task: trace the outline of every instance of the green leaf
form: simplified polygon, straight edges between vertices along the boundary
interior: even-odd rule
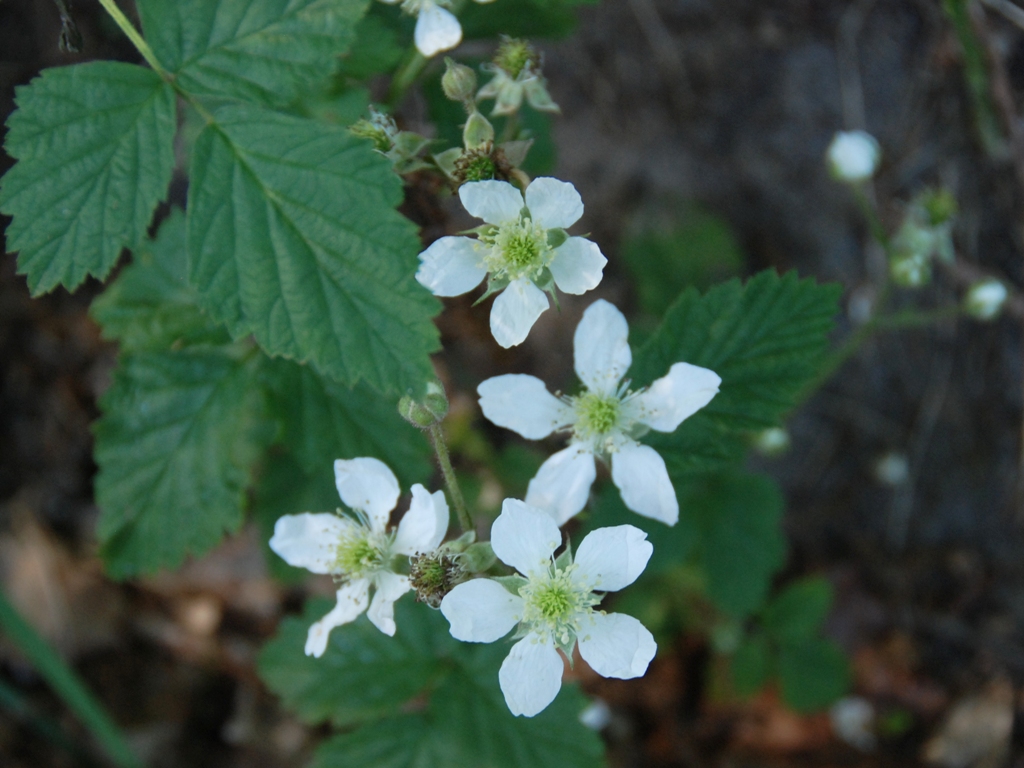
[[[798,643],[815,636],[825,621],[833,599],[833,591],[831,585],[826,579],[819,577],[801,579],[791,584],[770,602],[761,616],[766,630],[779,644]]]
[[[174,75],[177,85],[192,95],[234,99],[274,106],[286,105],[301,93],[325,85],[337,67],[337,58],[346,52],[353,40],[355,27],[365,12],[369,0],[234,0],[230,2],[212,2],[208,0],[138,0],[137,5],[145,36],[159,61]]]
[[[117,279],[92,304],[90,314],[102,327],[104,338],[119,340],[122,351],[160,350],[205,344],[221,345],[231,340],[225,329],[200,310],[196,291],[186,281],[187,268],[185,249],[185,217],[180,209],[174,208],[166,221],[162,224],[155,240],[147,240],[137,249],[133,263],[121,271]]]
[[[397,629],[394,637],[385,636],[363,616],[353,623],[332,630],[326,653],[320,658],[304,656],[304,647],[309,627],[333,607],[333,601],[317,600],[308,602],[303,618],[286,618],[273,640],[264,647],[258,662],[259,674],[268,687],[283,699],[286,706],[308,723],[330,721],[337,725],[348,725],[378,718],[396,710],[446,671],[440,660],[455,643],[448,633],[446,622],[440,615],[423,605],[415,604],[411,595],[406,595],[394,605]]]
[[[757,632],[746,637],[736,650],[732,658],[731,664],[732,680],[737,693],[741,696],[750,696],[762,688],[771,676],[773,658],[772,649],[767,638],[763,633]]]
[[[341,60],[341,73],[356,80],[364,80],[375,74],[390,72],[399,64],[407,48],[401,44],[399,36],[394,27],[388,24],[382,16],[375,12],[379,6],[375,3],[373,9],[358,23],[355,39],[349,51]]]
[[[688,507],[681,506],[681,514],[693,515],[700,533],[699,560],[706,575],[708,596],[724,612],[736,618],[743,618],[762,605],[768,593],[772,577],[784,562],[785,540],[779,527],[784,504],[781,493],[774,481],[765,476],[735,473],[710,478],[699,495],[692,496],[697,501]]]
[[[499,0],[485,4],[468,3],[460,15],[465,39],[493,38],[501,34],[517,37],[536,38],[540,37],[557,38],[565,37],[573,31],[577,22],[574,7],[597,0]]]
[[[268,353],[311,362],[319,372],[352,385],[362,378],[378,389],[395,393],[418,387],[433,375],[429,354],[438,348],[438,333],[431,320],[440,304],[413,279],[420,245],[413,225],[392,209],[402,200],[401,181],[391,172],[389,162],[342,128],[247,107],[228,107],[216,112],[216,122],[204,129],[194,148],[187,228],[191,278],[207,311],[227,325],[236,338],[252,333]]]
[[[427,715],[418,713],[381,720],[348,733],[336,736],[322,744],[315,755],[310,768],[452,768],[463,765],[448,734],[446,725],[436,723]]]
[[[625,238],[621,248],[622,260],[632,279],[640,306],[646,312],[661,317],[684,289],[690,286],[704,290],[739,273],[745,261],[742,251],[727,221],[695,207],[684,207],[676,215],[677,219],[667,226],[663,223],[634,226],[634,232]],[[645,210],[640,216],[651,216]]]
[[[133,247],[145,234],[156,205],[165,196],[174,165],[175,101],[173,89],[151,70],[118,62],[94,62],[46,70],[27,86],[17,88],[17,110],[9,117],[5,150],[19,161],[4,175],[0,189],[0,211],[14,217],[6,232],[8,250],[19,251],[18,268],[35,296],[61,285],[74,290],[90,275],[104,280],[115,264],[122,249]]]
[[[328,740],[317,753],[315,767],[376,768],[380,766],[432,766],[471,765],[475,768],[592,768],[603,764],[601,740],[577,719],[587,702],[575,687],[567,685],[546,710],[533,718],[514,717],[508,710],[498,684],[498,670],[509,649],[509,643],[463,644],[451,639],[444,617],[405,596],[396,605],[397,635],[389,639],[362,617],[354,623],[333,630],[327,652],[318,660],[301,654],[309,624],[331,609],[328,601],[317,601],[309,607],[303,620],[288,619],[260,656],[259,671],[266,684],[305,720],[313,723],[327,720],[346,725],[373,720],[358,730]],[[421,713],[378,720],[405,705],[423,709]]]
[[[743,432],[774,426],[791,408],[815,375],[824,358],[840,291],[839,285],[819,285],[811,279],[801,280],[793,272],[780,276],[771,270],[760,273],[742,285],[737,279],[717,286],[702,296],[694,289],[687,289],[666,313],[663,323],[638,353],[631,372],[635,384],[644,385],[665,374],[673,363],[682,361],[712,369],[722,377],[721,389],[711,403],[669,435],[653,433],[644,439],[662,455],[673,477],[717,468],[743,454]]]
[[[840,649],[831,640],[814,638],[794,645],[788,644],[779,648],[779,675],[783,698],[788,705],[800,712],[812,712],[826,708],[845,694],[849,688],[850,674],[848,661]]]
[[[281,442],[308,475],[325,475],[333,487],[333,461],[338,458],[375,457],[387,464],[395,473],[406,492],[413,483],[426,481],[432,473],[429,443],[424,435],[401,418],[394,399],[382,397],[363,384],[350,389],[323,377],[306,367],[286,361],[269,361],[266,376],[271,396],[271,415],[281,423]]]
[[[254,361],[238,358],[237,351],[200,348],[171,353],[144,352],[123,358],[110,388],[100,402],[104,415],[95,425],[97,465],[96,498],[102,512],[97,531],[108,572],[117,578],[179,565],[187,554],[199,554],[218,543],[225,532],[237,530],[243,519],[244,491],[249,482],[250,468],[262,446],[260,428],[263,405],[258,388],[253,386]]]

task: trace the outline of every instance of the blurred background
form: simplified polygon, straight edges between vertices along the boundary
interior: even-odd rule
[[[507,353],[490,343],[485,314],[456,299],[439,319],[447,351],[438,364],[455,389],[455,420],[473,433],[460,444],[470,493],[487,495],[487,477],[473,479],[473,439],[505,445],[510,436],[483,427],[471,396],[478,380],[515,367],[565,387],[571,382],[571,335],[564,331],[597,295],[617,302],[641,339],[680,290],[771,267],[844,285],[836,346],[849,335],[875,296],[887,266],[849,189],[830,178],[823,157],[836,130],[865,128],[880,141],[884,157],[872,191],[884,226],[894,233],[915,196],[927,188],[946,188],[959,204],[952,230],[956,259],[921,289],[896,292],[895,306],[929,307],[955,302],[982,273],[1020,287],[1024,207],[1024,12],[1006,0],[973,3],[914,0],[614,0],[578,9],[579,26],[568,39],[540,42],[552,96],[562,109],[541,149],[554,174],[577,185],[587,206],[581,225],[610,257],[605,279],[594,297],[564,297],[561,318],[546,312],[525,345]],[[789,558],[779,583],[810,574],[828,578],[837,596],[825,630],[852,659],[852,694],[830,713],[795,715],[770,690],[744,702],[716,696],[711,653],[663,584],[660,632],[674,636],[644,680],[625,683],[584,676],[583,688],[609,705],[604,729],[613,766],[1024,766],[1024,473],[1021,466],[1023,301],[1014,287],[1004,316],[989,324],[960,319],[874,336],[788,421],[789,448],[755,455],[751,466],[776,478],[785,490]],[[85,313],[100,284],[32,299],[11,255],[0,260],[0,584],[13,603],[80,673],[151,766],[301,766],[324,731],[307,728],[282,711],[254,674],[254,657],[283,614],[297,611],[305,595],[330,584],[282,586],[269,578],[258,533],[251,528],[178,571],[124,583],[108,581],[95,557],[90,426],[117,355]],[[14,109],[14,90],[44,68],[97,58],[136,61],[136,53],[93,1],[74,5],[85,46],[79,55],[59,51],[60,16],[51,0],[0,0],[0,118]],[[0,634],[0,765],[18,767],[87,765],[46,730],[55,725],[75,743],[88,737],[15,648]],[[406,207],[429,239],[464,227],[456,206],[413,178]],[[423,128],[430,110],[429,96],[413,95],[399,115],[411,129]],[[457,56],[486,58],[491,46],[468,42]]]

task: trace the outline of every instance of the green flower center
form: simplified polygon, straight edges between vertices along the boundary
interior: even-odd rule
[[[618,424],[620,416],[620,400],[615,396],[605,396],[592,392],[588,392],[577,399],[575,405],[577,418],[576,423],[576,432],[581,437],[588,437],[607,434]]]
[[[465,181],[469,182],[474,181],[489,180],[494,178],[496,169],[494,162],[489,157],[483,156],[479,156],[470,160],[467,164],[463,172]]]
[[[335,557],[335,571],[340,575],[359,577],[365,576],[381,569],[386,564],[389,554],[387,536],[376,535],[361,526],[342,537],[337,546]]]
[[[517,78],[524,68],[529,64],[536,66],[537,54],[528,42],[520,39],[506,38],[499,47],[494,58],[494,63],[506,72],[513,79]]]
[[[570,565],[565,570],[553,568],[547,575],[533,578],[518,590],[524,601],[522,621],[530,631],[549,636],[558,644],[565,646],[573,641],[579,629],[579,622],[600,599],[587,589],[576,583],[572,576],[575,566]]]
[[[524,277],[531,279],[537,279],[545,267],[549,264],[554,250],[547,244],[547,231],[528,218],[502,224],[494,234],[481,237],[481,242],[490,247],[490,254],[484,258],[492,276],[514,280]]]

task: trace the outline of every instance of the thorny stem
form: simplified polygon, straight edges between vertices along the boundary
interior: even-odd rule
[[[150,47],[113,0],[99,0],[101,4],[108,13],[131,41],[152,69],[165,79],[169,79],[169,75],[163,68]]]
[[[461,529],[465,532],[474,530],[472,520],[469,514],[454,471],[451,462],[449,453],[442,429],[440,424],[434,423],[428,430],[446,485],[455,507]]]

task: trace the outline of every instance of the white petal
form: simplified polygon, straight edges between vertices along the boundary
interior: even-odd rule
[[[564,665],[561,656],[551,643],[543,642],[536,633],[531,633],[514,645],[499,669],[499,682],[507,704],[513,715],[532,717],[547,707],[556,697],[560,689]]]
[[[305,654],[320,657],[326,649],[330,631],[334,628],[351,622],[366,610],[368,602],[369,581],[365,579],[357,579],[343,585],[336,593],[337,605],[320,620],[310,627],[305,646]]]
[[[495,180],[464,183],[459,189],[459,197],[464,207],[472,216],[482,219],[487,223],[497,225],[510,221],[517,221],[524,204],[523,197],[519,190],[507,182]]]
[[[576,552],[574,562],[577,567],[578,579],[592,590],[617,591],[633,583],[644,570],[653,552],[653,545],[646,540],[648,534],[630,524],[596,529],[584,538]]]
[[[628,508],[637,513],[674,526],[678,519],[678,502],[662,457],[651,447],[634,443],[626,445],[611,456],[611,472],[613,481],[620,490],[623,501]]]
[[[524,374],[506,374],[485,380],[476,388],[480,398],[479,403],[484,416],[494,424],[514,431],[526,438],[536,440],[545,438],[555,430],[566,426],[574,420],[572,408],[548,392],[544,383],[535,377]]]
[[[383,462],[371,457],[365,457],[349,460],[336,460],[334,465],[337,490],[343,502],[351,508],[364,512],[368,517],[373,531],[380,531],[384,529],[400,495],[398,482],[394,474]]]
[[[446,236],[437,240],[418,256],[421,262],[416,274],[416,279],[436,296],[457,296],[473,289],[483,280],[487,273],[486,267],[482,265],[476,241],[467,237]]]
[[[649,388],[631,401],[627,406],[637,409],[636,416],[641,422],[658,431],[673,432],[681,422],[709,403],[719,390],[721,379],[716,373],[708,369],[686,363],[676,363],[670,369],[669,373],[653,382]]]
[[[425,2],[422,6],[416,24],[414,34],[415,45],[422,55],[429,58],[439,52],[456,47],[462,40],[462,30],[457,18],[453,14],[431,2]]]
[[[449,510],[443,491],[438,491],[432,494],[419,484],[414,484],[411,489],[412,499],[409,509],[399,523],[392,551],[398,554],[409,555],[434,551],[442,541],[449,525]]]
[[[525,193],[525,201],[534,222],[546,229],[567,228],[578,221],[583,213],[584,207],[580,195],[572,184],[549,177],[543,177],[532,180]]]
[[[554,257],[549,267],[555,282],[559,289],[567,294],[580,295],[596,287],[602,280],[604,267],[607,261],[596,244],[586,238],[578,237],[571,237],[554,251]]]
[[[593,455],[576,444],[554,454],[545,461],[529,484],[525,503],[543,510],[552,516],[556,524],[560,526],[583,509],[588,501],[590,489],[596,477],[596,468]]]
[[[540,314],[548,308],[548,300],[545,294],[531,281],[525,278],[521,278],[514,281],[499,294],[493,303],[490,318],[490,325],[493,336],[500,346],[507,348],[523,343]]]
[[[593,622],[578,640],[580,655],[593,670],[604,677],[627,679],[642,676],[656,653],[657,647],[652,635],[636,618],[623,614],[603,614],[594,612],[592,616]]]
[[[493,642],[504,636],[519,622],[522,613],[523,599],[512,594],[496,581],[484,578],[478,578],[457,585],[442,599],[440,610],[450,624],[450,632],[453,637],[464,642]]]
[[[286,515],[276,521],[273,535],[269,543],[270,548],[290,565],[308,569],[314,573],[323,574],[330,573],[335,562],[337,545],[344,531],[355,524],[331,513],[305,513],[297,515]]]
[[[394,602],[412,588],[408,577],[383,570],[374,577],[375,593],[367,612],[368,619],[382,632],[389,636],[394,636],[396,629],[394,618]]]
[[[561,534],[557,525],[548,513],[515,499],[504,499],[501,513],[492,525],[491,544],[495,555],[503,562],[527,576],[547,570],[551,564],[552,554],[561,543]]]
[[[628,342],[628,323],[617,307],[600,298],[588,307],[575,331],[574,340],[575,372],[590,390],[608,395],[613,394],[631,364],[631,352]]]

